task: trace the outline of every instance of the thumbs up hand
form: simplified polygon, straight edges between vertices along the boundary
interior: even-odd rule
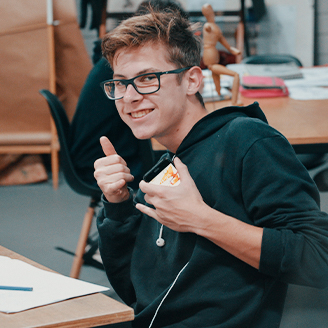
[[[95,161],[94,166],[95,169],[94,176],[97,182],[108,202],[115,203],[123,202],[129,198],[129,192],[127,187],[127,183],[133,181],[134,177],[131,175],[130,170],[127,166],[127,164],[122,157],[117,154],[114,147],[107,137],[100,137],[100,141],[103,151],[106,156]]]

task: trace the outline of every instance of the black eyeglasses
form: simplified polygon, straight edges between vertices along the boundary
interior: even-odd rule
[[[138,93],[143,95],[157,92],[160,88],[160,76],[168,74],[178,74],[182,72],[191,68],[192,66],[187,67],[163,72],[146,73],[139,75],[131,79],[113,79],[105,81],[100,84],[104,91],[106,95],[109,99],[114,100],[122,99],[126,91],[127,87],[131,84]]]

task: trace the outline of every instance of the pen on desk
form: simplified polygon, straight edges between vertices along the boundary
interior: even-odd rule
[[[33,291],[33,287],[29,287],[13,286],[6,286],[0,285],[0,290],[7,290],[24,291]]]

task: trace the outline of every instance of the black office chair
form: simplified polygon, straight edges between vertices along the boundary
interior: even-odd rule
[[[244,58],[242,61],[243,64],[281,64],[294,63],[301,68],[303,66],[300,60],[294,56],[287,54],[263,54],[261,55],[256,55]],[[325,158],[325,154],[319,153],[315,153],[307,154],[303,153],[301,154],[297,154],[298,159],[302,162],[305,167],[309,170],[319,166],[324,162]]]
[[[245,57],[242,61],[243,64],[283,64],[292,62],[296,64],[297,66],[301,67],[303,66],[300,60],[297,58],[291,55],[287,54],[265,54],[261,55],[255,55],[247,57]]]
[[[45,97],[49,106],[50,111],[56,126],[60,145],[60,159],[61,167],[63,171],[65,179],[70,187],[79,194],[91,197],[91,199],[85,215],[76,249],[74,258],[70,274],[71,277],[78,279],[83,263],[89,264],[102,269],[102,264],[92,259],[98,247],[98,239],[93,240],[89,238],[92,221],[95,214],[95,209],[99,203],[102,192],[101,192],[100,188],[85,183],[77,174],[71,159],[68,142],[70,124],[66,113],[60,100],[48,90],[43,89],[39,91],[41,95]],[[90,247],[88,252],[84,252],[88,243]]]

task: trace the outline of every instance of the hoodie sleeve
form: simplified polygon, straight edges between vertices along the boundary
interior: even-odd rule
[[[125,303],[131,306],[135,301],[135,293],[131,282],[130,269],[131,260],[135,241],[141,218],[141,212],[135,209],[133,202],[132,190],[130,192],[130,198],[125,202],[117,204],[109,203],[103,197],[103,207],[100,211],[97,220],[97,226],[99,233],[99,248],[104,267],[109,280],[112,286]]]
[[[304,166],[300,163],[288,141],[281,135],[276,134],[275,136],[265,137],[255,141],[249,148],[242,161],[242,185],[243,199],[249,215],[256,225],[264,228],[261,252],[260,267],[260,272],[275,277],[284,282],[322,288],[328,286],[328,215],[320,211],[319,194],[315,185]]]

